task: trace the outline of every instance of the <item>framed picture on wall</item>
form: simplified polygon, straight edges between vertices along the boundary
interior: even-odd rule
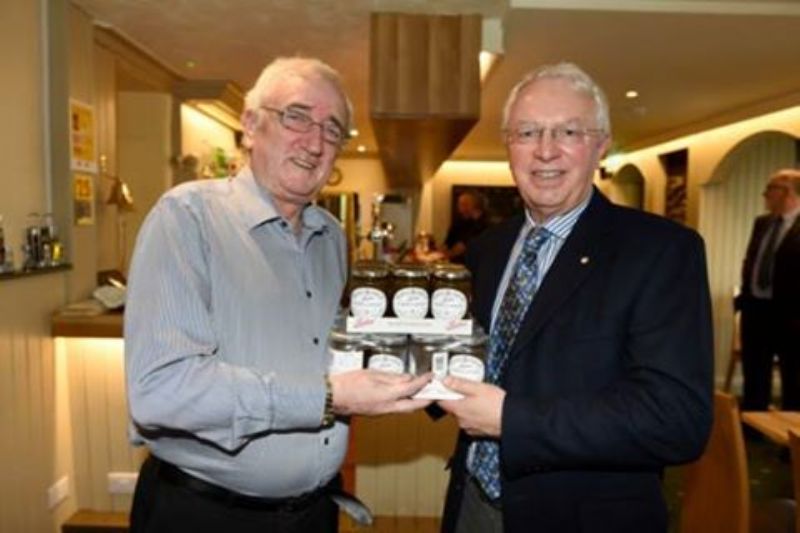
[[[96,136],[96,125],[93,107],[77,100],[70,99],[70,151],[71,167],[73,171],[97,173]]]
[[[520,212],[524,209],[522,200],[515,186],[487,186],[453,185],[451,193],[451,225],[455,223],[458,211],[456,206],[458,197],[462,192],[469,191],[474,191],[482,195],[486,202],[486,211],[489,224],[492,225],[499,223],[511,217]]]
[[[93,178],[90,174],[77,173],[73,173],[73,180],[74,224],[80,226],[94,225],[94,185]]]

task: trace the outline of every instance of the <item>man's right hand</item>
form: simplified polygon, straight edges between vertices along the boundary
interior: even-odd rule
[[[363,369],[329,376],[332,391],[334,412],[338,415],[376,415],[409,412],[425,407],[431,403],[429,400],[415,400],[410,398],[430,381],[433,376],[429,373],[417,377],[407,374],[396,374],[367,369]]]

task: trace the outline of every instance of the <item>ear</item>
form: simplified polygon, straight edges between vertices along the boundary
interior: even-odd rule
[[[258,126],[258,113],[254,110],[250,109],[246,109],[241,116],[241,122],[243,129],[243,133],[246,140],[251,141],[255,133]]]

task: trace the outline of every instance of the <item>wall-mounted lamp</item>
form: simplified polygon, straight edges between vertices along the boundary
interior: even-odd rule
[[[202,113],[234,130],[241,130],[240,117],[244,107],[244,96],[240,88],[232,82],[224,80],[185,80],[175,84],[173,89],[176,96],[186,104],[191,106]]]

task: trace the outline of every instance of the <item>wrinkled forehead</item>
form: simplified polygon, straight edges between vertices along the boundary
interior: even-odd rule
[[[344,127],[348,124],[347,108],[345,98],[338,86],[331,81],[320,75],[296,74],[290,74],[282,78],[262,95],[262,103],[281,108],[293,106],[310,112],[321,113],[320,119],[333,119]]]
[[[518,121],[535,122],[539,120],[562,122],[580,121],[585,122],[595,122],[596,118],[595,102],[590,93],[562,78],[541,78],[533,81],[521,89],[511,109],[509,118],[511,122]]]

